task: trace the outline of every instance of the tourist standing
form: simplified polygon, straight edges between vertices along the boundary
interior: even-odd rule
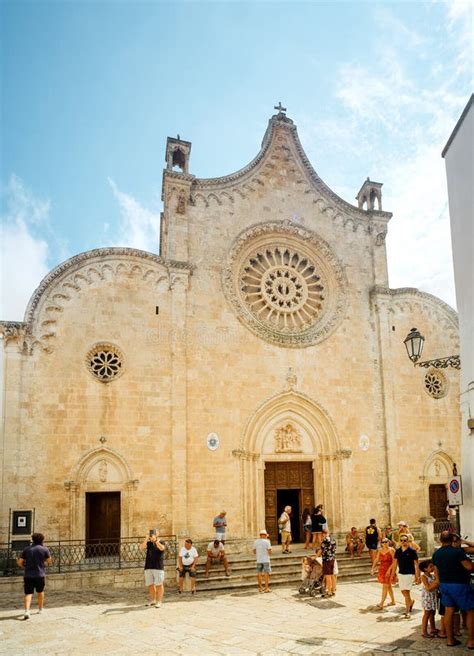
[[[437,609],[439,580],[436,578],[435,568],[431,560],[425,560],[419,563],[419,567],[421,574],[421,582],[423,586],[421,597],[421,602],[423,611],[422,624],[422,637],[427,638],[433,638],[439,633],[436,628],[435,619],[435,614]],[[429,624],[432,631],[428,632],[428,624]]]
[[[270,592],[269,585],[269,580],[271,571],[270,558],[272,552],[270,540],[268,538],[268,534],[266,530],[262,529],[259,534],[259,538],[255,540],[253,550],[254,554],[256,554],[256,567],[257,573],[258,591],[267,593]]]
[[[148,536],[144,540],[140,547],[144,552],[146,549],[146,555],[144,569],[145,584],[148,588],[149,598],[146,606],[154,606],[159,609],[162,605],[164,593],[164,560],[165,544],[159,540],[159,533],[158,529],[151,529]]]
[[[191,594],[195,594],[196,584],[196,568],[198,557],[198,553],[192,542],[192,539],[189,538],[184,541],[184,546],[180,549],[178,557],[179,585],[178,593],[183,593],[184,581],[186,574],[189,574],[191,586]]]
[[[420,575],[418,561],[418,556],[416,551],[408,546],[408,539],[406,535],[400,536],[400,547],[396,549],[394,556],[394,561],[390,571],[390,575],[394,575],[398,572],[399,586],[405,601],[405,617],[409,619],[414,603],[410,595],[414,579],[416,584],[420,583]]]
[[[312,533],[311,534],[312,528],[311,511],[309,508],[305,507],[302,514],[302,520],[305,537],[305,549],[309,549],[311,541]]]
[[[454,537],[452,531],[443,531],[440,536],[441,547],[433,553],[432,561],[435,567],[435,573],[438,578],[441,592],[441,601],[445,608],[445,624],[448,646],[460,645],[460,641],[456,640],[454,635],[453,616],[456,608],[467,613],[466,617],[468,633],[468,649],[474,649],[474,592],[470,586],[470,576],[474,569],[474,565],[462,548],[453,546]]]
[[[378,582],[382,585],[382,596],[378,607],[382,610],[388,594],[390,598],[389,606],[394,606],[396,602],[395,601],[392,585],[396,580],[395,576],[391,574],[395,551],[390,545],[389,537],[383,537],[381,541],[381,549],[376,552],[376,557],[372,565],[371,571],[371,575],[374,575],[375,569],[378,563],[379,567],[377,577]]]
[[[323,513],[324,509],[322,503],[314,508],[312,516],[312,537],[313,541],[312,543],[313,549],[321,545],[323,529],[327,529],[327,520]]]
[[[279,528],[281,532],[281,537],[282,553],[291,553],[289,549],[292,540],[291,531],[291,521],[290,517],[292,512],[292,508],[288,504],[284,509],[278,521]]]
[[[328,531],[325,528],[322,532],[322,539],[320,549],[321,549],[322,565],[323,583],[325,590],[324,596],[334,596],[336,588],[335,560],[336,558],[336,540],[330,536]]]
[[[377,552],[377,551],[381,538],[381,530],[377,527],[375,519],[370,519],[368,525],[365,530],[365,543],[368,550],[371,561],[373,568]]]
[[[49,565],[53,562],[48,548],[43,545],[44,537],[43,533],[33,533],[32,538],[32,544],[24,549],[21,555],[17,560],[17,565],[25,569],[24,576],[24,620],[30,619],[30,608],[33,594],[36,589],[38,604],[38,613],[42,613],[44,606],[45,572],[45,565]]]
[[[226,511],[222,511],[213,519],[213,526],[215,530],[215,539],[220,541],[223,545],[225,544],[227,523],[226,516]]]

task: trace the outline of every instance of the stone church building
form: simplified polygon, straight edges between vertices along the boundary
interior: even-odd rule
[[[306,157],[293,122],[282,107],[269,121],[260,152],[250,164],[232,174],[206,180],[191,173],[191,143],[178,138],[167,141],[159,254],[127,248],[102,248],[79,254],[53,269],[33,293],[22,322],[2,322],[4,361],[3,371],[1,529],[6,540],[10,510],[35,509],[35,526],[51,540],[141,536],[152,525],[166,533],[203,538],[212,534],[212,518],[223,509],[227,510],[229,538],[251,538],[263,526],[277,539],[277,516],[286,503],[293,506],[295,538],[301,537],[301,509],[323,502],[331,530],[365,525],[373,515],[381,525],[403,519],[413,524],[428,514],[445,517],[447,479],[460,456],[459,371],[415,369],[407,357],[403,340],[414,325],[427,337],[426,357],[458,353],[458,315],[440,299],[412,288],[389,289],[385,240],[391,213],[382,210],[382,185],[367,178],[357,195],[358,207],[339,198],[319,177]]]

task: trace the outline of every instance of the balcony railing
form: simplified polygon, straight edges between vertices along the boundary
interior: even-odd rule
[[[113,541],[99,541],[69,540],[54,542],[45,544],[51,553],[52,563],[47,569],[48,573],[59,573],[110,569],[143,568],[145,560],[145,552],[139,548],[143,541],[143,537],[131,537]],[[22,549],[17,550],[7,543],[0,544],[0,576],[8,576],[23,575],[23,569],[17,566],[16,561],[21,555]],[[165,558],[165,564],[175,567],[177,555],[177,540],[175,535],[160,536],[160,540],[166,543]]]

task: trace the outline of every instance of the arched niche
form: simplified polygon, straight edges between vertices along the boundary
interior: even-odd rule
[[[344,526],[343,495],[342,491],[343,459],[350,457],[350,451],[341,448],[340,441],[334,424],[328,413],[315,401],[303,394],[290,390],[272,397],[263,403],[249,419],[241,437],[240,448],[232,453],[241,461],[241,500],[245,531],[250,535],[255,534],[265,521],[265,463],[278,461],[312,462],[314,486],[319,500],[326,505],[331,530],[341,530]]]
[[[453,459],[444,450],[438,450],[431,453],[426,460],[423,469],[423,474],[420,478],[423,484],[424,496],[424,505],[426,516],[432,515],[430,500],[430,486],[443,486],[447,489],[449,478],[452,476],[454,463]]]
[[[69,491],[70,503],[70,539],[85,539],[86,492],[120,492],[121,498],[121,537],[131,536],[133,523],[133,495],[138,485],[138,480],[134,478],[132,471],[124,457],[116,451],[108,447],[102,446],[87,452],[78,462],[72,472],[71,479],[65,482],[65,488]]]

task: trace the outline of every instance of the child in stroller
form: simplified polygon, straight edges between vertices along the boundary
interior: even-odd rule
[[[323,587],[322,583],[323,579],[322,572],[322,564],[321,557],[313,556],[307,556],[303,558],[302,565],[302,582],[299,588],[299,594],[307,594],[313,597],[323,592]]]

